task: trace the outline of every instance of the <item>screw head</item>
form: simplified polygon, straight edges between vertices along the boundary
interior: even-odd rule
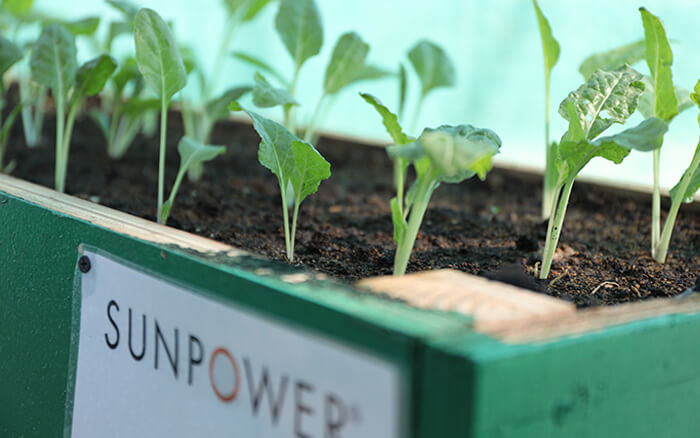
[[[90,259],[86,256],[84,255],[79,258],[78,263],[78,267],[81,272],[85,274],[85,273],[89,272],[91,268],[91,264]]]

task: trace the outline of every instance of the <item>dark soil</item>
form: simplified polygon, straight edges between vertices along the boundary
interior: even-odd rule
[[[678,294],[693,285],[700,270],[700,215],[694,206],[681,207],[667,264],[659,265],[649,256],[650,200],[581,183],[574,188],[557,255],[548,283],[537,283],[532,277],[546,233],[546,224],[539,219],[541,179],[531,174],[495,169],[483,183],[476,178],[457,185],[442,185],[435,193],[420,232],[408,271],[453,268],[480,275],[496,276],[512,282],[526,283],[550,294],[583,305],[609,304]],[[395,249],[389,205],[392,195],[391,164],[382,148],[323,138],[317,148],[332,165],[332,177],[302,204],[297,235],[296,263],[347,281],[391,273]],[[203,179],[195,184],[184,181],[169,220],[169,225],[235,246],[274,259],[284,261],[284,242],[279,191],[275,177],[257,162],[258,136],[249,125],[227,123],[216,126],[212,142],[229,145],[227,154],[208,164]],[[68,173],[67,192],[148,219],[155,218],[157,177],[158,138],[138,137],[122,161],[109,160],[100,130],[88,120],[80,120],[74,132]],[[26,148],[19,122],[13,131],[7,157],[18,162],[14,175],[48,186],[53,186],[54,141],[55,129],[53,119],[46,120],[45,139],[40,151]],[[173,112],[169,121],[166,194],[174,179],[179,160],[175,146],[182,133],[180,118]]]

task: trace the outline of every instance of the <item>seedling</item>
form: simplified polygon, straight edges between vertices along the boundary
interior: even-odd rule
[[[536,13],[542,44],[544,59],[545,93],[545,169],[543,182],[542,203],[542,218],[545,219],[549,217],[555,182],[556,182],[556,171],[553,154],[556,145],[550,143],[550,90],[551,72],[558,60],[560,53],[560,45],[554,37],[549,22],[540,9],[536,0],[533,0],[533,5]]]
[[[73,126],[76,115],[86,96],[93,96],[99,93],[116,68],[116,62],[108,55],[102,55],[77,68],[76,46],[74,36],[61,24],[53,23],[45,26],[32,52],[30,61],[32,77],[34,81],[51,89],[56,103],[56,148],[55,171],[55,189],[61,192],[65,191],[66,172]]]
[[[416,238],[433,192],[442,183],[458,183],[475,175],[483,180],[492,166],[492,157],[500,151],[501,140],[494,132],[487,129],[479,129],[469,125],[450,126],[446,124],[435,129],[426,128],[416,141],[412,141],[402,130],[397,117],[374,96],[367,94],[360,95],[375,108],[382,118],[384,126],[396,144],[388,148],[389,155],[394,159],[401,159],[413,165],[416,173],[416,179],[406,196],[404,211],[399,209],[399,194],[391,200],[391,209],[394,228],[394,240],[398,243],[394,263],[394,275],[401,275],[405,273]]]
[[[317,191],[321,181],[331,177],[330,165],[312,145],[300,139],[283,126],[251,111],[243,109],[252,119],[254,124],[254,128],[261,138],[258,155],[259,162],[273,173],[277,178],[280,189],[282,204],[287,261],[294,262],[295,235],[298,219],[300,203],[307,197]],[[293,214],[290,228],[289,220],[289,207],[292,203]],[[235,111],[242,109],[235,101],[230,108]],[[293,202],[288,201],[293,197]]]
[[[675,222],[681,203],[692,203],[695,195],[700,189],[700,141],[696,147],[692,161],[682,176],[680,180],[672,189],[670,193],[672,202],[666,221],[663,228],[655,255],[655,259],[660,263],[664,263],[667,256],[669,245]],[[690,96],[691,101],[700,108],[700,80],[695,85],[694,92]],[[698,116],[698,123],[700,126],[700,116]]]
[[[4,159],[8,137],[15,120],[22,107],[21,101],[9,112],[7,119],[3,121],[1,116],[6,105],[5,96],[4,75],[10,67],[23,58],[23,52],[19,47],[9,40],[0,35],[0,172],[11,172],[13,165],[11,164],[7,166],[4,163]]]
[[[161,104],[160,142],[158,181],[157,221],[162,224],[163,218],[163,202],[167,123],[167,113],[168,105],[172,97],[186,85],[187,80],[185,68],[171,32],[164,20],[154,11],[147,8],[140,9],[134,19],[134,35],[136,60],[140,71],[149,87],[154,91]]]
[[[597,70],[588,81],[563,100],[558,111],[569,123],[569,128],[555,149],[555,165],[558,172],[552,204],[539,278],[547,279],[561,231],[572,188],[576,177],[592,158],[601,157],[620,164],[632,149],[645,150],[652,150],[657,147],[659,137],[667,131],[668,127],[665,121],[654,117],[645,120],[638,125],[611,136],[599,137],[603,132],[615,123],[624,124],[636,109],[640,97],[644,89],[643,76],[628,65],[613,71]]]

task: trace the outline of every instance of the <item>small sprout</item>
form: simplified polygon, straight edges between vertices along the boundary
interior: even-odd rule
[[[171,210],[178,190],[183,178],[191,167],[211,160],[220,155],[225,153],[226,148],[222,146],[204,145],[196,141],[185,136],[186,137],[182,137],[178,145],[178,152],[180,156],[180,165],[175,182],[171,190],[169,198],[164,204],[161,213],[160,223],[167,224],[167,219]]]
[[[668,129],[667,123],[659,118],[652,118],[645,120],[638,125],[611,136],[599,137],[603,132],[615,123],[624,124],[636,109],[638,101],[644,89],[644,84],[640,73],[628,66],[612,71],[597,70],[587,82],[571,93],[560,105],[559,112],[569,123],[569,128],[555,148],[555,164],[558,172],[543,255],[543,264],[539,274],[540,279],[546,279],[548,275],[561,231],[571,191],[576,177],[592,158],[601,157],[620,164],[632,149],[651,150],[657,147],[658,140]]]
[[[558,61],[560,53],[560,45],[554,37],[549,22],[542,12],[536,0],[533,0],[533,5],[536,13],[542,44],[544,59],[545,87],[545,169],[543,182],[542,203],[542,218],[545,219],[550,216],[550,208],[556,180],[556,169],[554,163],[553,151],[557,146],[550,143],[550,95],[551,71]]]
[[[136,59],[139,69],[143,75],[146,82],[155,93],[161,104],[160,147],[159,158],[157,220],[160,224],[163,217],[163,206],[167,121],[167,112],[168,104],[173,95],[186,86],[187,78],[183,62],[169,27],[163,19],[154,11],[150,9],[144,8],[139,10],[134,19],[134,35]]]
[[[330,165],[312,145],[299,139],[285,127],[253,112],[243,109],[253,119],[254,128],[261,138],[258,156],[259,162],[273,173],[277,178],[281,194],[287,259],[291,262],[294,260],[295,233],[297,225],[300,204],[307,197],[317,191],[321,181],[331,177]],[[290,227],[288,207],[291,203],[293,210],[292,222]],[[238,103],[234,102],[230,107],[233,111],[242,109]],[[293,196],[293,202],[288,202]]]

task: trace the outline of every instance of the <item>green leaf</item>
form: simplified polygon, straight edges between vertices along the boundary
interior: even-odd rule
[[[248,54],[241,52],[233,52],[232,56],[265,72],[273,76],[286,88],[290,87],[289,81],[286,80],[285,77],[274,68],[260,59]]]
[[[296,203],[301,203],[306,197],[316,192],[322,180],[329,178],[331,174],[330,169],[330,165],[311,144],[301,141],[293,140],[292,145],[294,168],[292,172],[290,181],[294,189],[295,199]]]
[[[320,16],[314,0],[280,0],[280,6],[275,21],[276,28],[284,44],[295,63],[296,70],[300,69],[307,59],[319,53],[323,42],[323,31]]]
[[[492,167],[491,158],[500,151],[501,141],[497,134],[490,130],[476,128],[471,125],[460,125],[456,126],[444,125],[434,129],[426,128],[417,141],[421,144],[423,149],[435,168],[439,171],[439,179],[446,182],[457,183],[476,174],[481,180],[485,179],[486,174]]]
[[[134,35],[136,60],[140,70],[146,81],[158,97],[167,101],[186,85],[187,77],[183,61],[169,27],[157,13],[151,9],[143,8],[136,15],[134,21]]]
[[[2,0],[2,7],[6,10],[11,14],[15,16],[19,16],[27,14],[31,9],[33,4],[33,0]]]
[[[224,0],[224,4],[228,11],[230,16],[240,13],[242,22],[246,22],[251,20],[256,17],[261,10],[271,2],[271,0]]]
[[[647,62],[654,84],[654,115],[668,122],[678,114],[678,103],[672,78],[671,66],[673,62],[673,54],[662,23],[659,19],[644,8],[640,8],[644,28],[646,47],[645,53]]]
[[[0,35],[0,77],[13,65],[17,62],[23,58],[23,52],[18,46],[8,39]]]
[[[82,96],[94,96],[101,92],[110,76],[113,74],[117,66],[116,62],[111,56],[103,54],[96,58],[87,62],[80,67],[76,74],[76,81],[73,93],[73,100]]]
[[[77,68],[76,49],[74,37],[65,27],[57,23],[52,23],[45,26],[32,51],[30,62],[32,80],[40,84],[51,88],[55,94],[60,94],[65,98],[75,79]]]
[[[606,51],[593,54],[586,58],[581,64],[578,71],[583,75],[584,79],[588,80],[596,70],[604,70],[608,71],[620,68],[626,64],[631,65],[645,58],[646,43],[643,39],[635,42]]]
[[[324,93],[328,95],[336,93],[359,77],[365,66],[365,62],[369,49],[369,45],[363,41],[357,33],[353,32],[349,32],[344,34],[338,39],[325,73],[324,86]]]
[[[132,98],[125,103],[122,108],[122,112],[131,116],[137,116],[145,113],[151,111],[159,111],[161,103],[159,99],[155,98]]]
[[[117,71],[112,77],[112,81],[116,90],[116,95],[121,95],[122,91],[130,81],[136,80],[142,76],[138,68],[138,65],[134,57],[129,57],[124,60]]]
[[[695,171],[692,176],[683,196],[683,203],[693,203],[695,194],[700,190],[700,166],[695,169]],[[690,166],[685,172],[677,184],[671,189],[670,194],[672,199],[676,199],[679,194],[681,184],[691,170]],[[700,153],[700,145],[696,149],[693,161],[700,160],[698,156]]]
[[[301,140],[283,126],[254,112],[242,109],[249,115],[253,121],[254,128],[261,138],[260,148],[258,154],[258,159],[260,163],[278,177],[281,189],[285,189],[292,177],[294,170],[294,153],[292,147],[292,142]]]
[[[133,22],[139,10],[139,7],[132,3],[127,1],[113,0],[106,0],[106,3],[123,14],[126,19],[130,22]]]
[[[689,96],[690,100],[694,103],[700,108],[700,80],[698,80],[695,85],[694,90]]]
[[[225,153],[227,148],[223,146],[206,145],[196,141],[184,135],[178,143],[178,152],[181,160],[180,169],[185,171],[195,164],[201,164]]]
[[[87,36],[94,35],[97,30],[99,25],[100,19],[99,17],[88,17],[82,19],[71,21],[61,23],[75,36],[83,35]]]
[[[360,93],[360,96],[368,103],[373,106],[382,118],[382,122],[386,130],[392,138],[395,144],[400,145],[405,145],[412,141],[402,130],[397,116],[393,113],[376,97],[368,93]]]
[[[365,64],[356,77],[351,81],[353,82],[382,79],[391,76],[395,76],[395,73],[389,71],[378,66],[370,65]]]
[[[442,48],[431,42],[423,40],[417,43],[408,53],[408,57],[420,79],[422,87],[422,96],[424,96],[429,92],[435,88],[443,86],[455,86],[455,69],[452,63]]]
[[[561,102],[558,112],[568,121],[570,116],[568,108],[569,102],[573,102],[582,128],[588,139],[594,139],[614,123],[624,123],[631,115],[636,110],[639,98],[644,89],[641,74],[627,65],[619,69],[610,72],[601,70],[596,71],[586,83],[582,85]]]
[[[643,121],[638,125],[611,136],[601,137],[594,142],[597,146],[602,146],[608,143],[613,143],[627,149],[633,149],[641,151],[650,151],[659,148],[663,140],[663,136],[668,130],[668,123],[656,117],[652,117]]]
[[[536,0],[533,0],[533,4],[536,14],[542,43],[544,58],[545,74],[549,75],[552,69],[557,62],[560,54],[560,45],[554,37],[549,22],[542,12]]]
[[[218,97],[215,98],[206,103],[206,112],[212,120],[219,120],[227,118],[229,114],[229,110],[228,108],[231,103],[238,100],[244,95],[252,90],[252,87],[248,86],[240,86],[238,87],[234,87],[227,90]]]
[[[253,98],[253,102],[257,107],[266,108],[282,105],[298,105],[297,101],[292,97],[286,89],[273,87],[260,73],[256,72],[254,78],[256,83],[252,90]]]

